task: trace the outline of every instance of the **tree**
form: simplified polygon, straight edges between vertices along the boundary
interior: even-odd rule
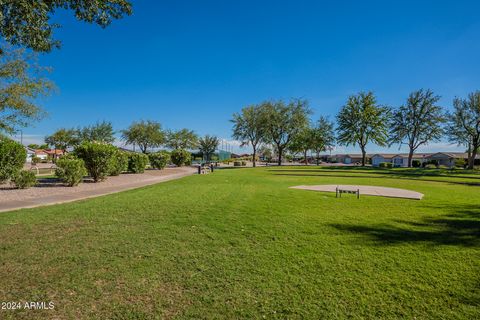
[[[14,178],[22,168],[25,162],[27,154],[25,148],[19,143],[8,138],[0,136],[0,184],[6,181]]]
[[[32,56],[26,55],[24,49],[14,49],[8,48],[6,52],[0,53],[0,130],[10,134],[15,132],[17,128],[26,126],[32,121],[41,119],[45,115],[38,103],[38,99],[49,94],[54,89],[54,84],[50,81],[44,78],[44,74],[45,69],[38,66],[34,61]]]
[[[43,145],[35,144],[30,144],[29,143],[28,148],[33,149],[48,149],[48,144],[41,144]]]
[[[128,144],[138,145],[143,153],[147,153],[148,148],[153,148],[161,146],[165,141],[165,134],[162,130],[160,123],[153,121],[148,120],[146,121],[142,120],[139,122],[135,122],[126,130],[122,130],[122,137],[124,141]]]
[[[259,149],[258,152],[259,154],[266,162],[270,162],[273,156],[273,152],[271,148],[270,147],[266,145],[262,145]]]
[[[307,156],[308,151],[313,148],[313,129],[309,126],[304,128],[296,135],[294,137],[289,145],[288,150],[292,152],[294,157],[297,153],[302,153],[305,165],[308,165]]]
[[[124,16],[125,14],[130,15],[132,11],[130,2],[126,0],[48,0],[22,1],[0,0],[0,34],[5,40],[13,45],[26,47],[41,52],[50,52],[52,48],[60,46],[60,41],[53,39],[53,30],[61,26],[57,23],[51,23],[50,20],[57,10],[70,10],[74,12],[75,16],[78,20],[97,24],[103,27],[108,26],[113,19],[118,19]]]
[[[241,141],[241,146],[251,145],[253,150],[253,167],[256,167],[256,161],[257,147],[265,137],[266,130],[264,114],[259,106],[249,106],[242,109],[240,113],[234,113],[231,122],[234,122],[233,131],[233,138]]]
[[[426,144],[431,141],[439,141],[442,136],[443,132],[442,124],[447,121],[441,107],[435,104],[439,101],[440,97],[436,95],[430,90],[420,90],[412,92],[408,97],[406,105],[402,106],[393,112],[392,118],[390,124],[390,137],[389,141],[390,145],[394,143],[405,144],[409,147],[408,167],[412,167],[412,160],[414,152],[422,145]]]
[[[217,137],[213,136],[206,135],[205,137],[199,139],[198,146],[199,144],[199,149],[203,156],[206,161],[210,161],[211,157],[211,156],[215,151],[217,148],[219,144],[219,140]]]
[[[320,153],[325,151],[330,148],[334,147],[335,140],[334,125],[327,117],[321,116],[317,122],[315,126],[312,127],[311,132],[312,137],[311,138],[312,142],[311,149],[316,153],[316,157],[317,165],[319,164]]]
[[[346,105],[344,105],[337,116],[338,129],[337,127],[338,136],[337,141],[341,144],[346,146],[353,145],[357,145],[361,148],[362,154],[362,166],[366,165],[366,147],[369,142],[373,142],[384,147],[387,143],[387,127],[389,115],[389,108],[377,105],[376,98],[372,92],[360,92],[359,94],[350,96]]]
[[[91,141],[107,143],[111,144],[115,141],[114,132],[111,122],[101,121],[103,122],[98,122],[94,125],[85,127],[79,130],[80,139],[83,141]]]
[[[277,150],[278,156],[278,165],[281,165],[282,161],[282,155],[293,139],[308,123],[308,116],[311,112],[308,106],[308,102],[305,100],[295,99],[286,104],[282,101],[272,102],[266,102],[261,105],[262,113],[266,120],[265,124],[266,136],[266,140],[274,144]]]
[[[468,169],[474,169],[475,161],[477,155],[480,150],[480,90],[469,94],[467,99],[455,98],[453,102],[454,108],[454,112],[448,116],[449,120],[447,131],[450,141],[467,146],[468,156]]]
[[[69,129],[61,128],[55,132],[51,135],[45,138],[45,143],[57,149],[62,150],[65,152],[68,148],[77,146],[81,142],[78,137],[78,131],[74,129]]]
[[[172,149],[195,149],[198,145],[198,135],[193,131],[185,128],[177,131],[169,131],[167,134],[167,141],[166,146]]]

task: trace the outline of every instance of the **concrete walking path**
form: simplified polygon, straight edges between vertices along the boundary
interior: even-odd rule
[[[148,170],[143,174],[125,174],[115,177],[108,177],[107,181],[96,183],[83,183],[76,187],[65,187],[61,183],[43,184],[41,182],[39,186],[24,190],[7,188],[5,185],[0,186],[0,212],[11,211],[26,208],[30,208],[69,202],[101,196],[168,181],[180,178],[197,173],[197,169],[192,167],[184,167],[180,168],[167,168],[163,170]]]
[[[381,196],[385,197],[402,198],[420,200],[422,199],[424,195],[418,192],[402,189],[375,186],[353,185],[302,185],[298,186],[294,186],[289,188],[296,189],[309,190],[314,191],[331,192],[335,193],[337,188],[344,190],[355,191],[359,190],[360,196],[363,195]]]

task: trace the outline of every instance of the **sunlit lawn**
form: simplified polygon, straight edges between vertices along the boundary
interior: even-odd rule
[[[51,301],[56,304],[53,310],[0,311],[0,318],[119,319],[182,318],[201,319],[225,318],[334,319],[354,318],[427,319],[480,319],[480,174],[429,170],[380,170],[344,168],[290,167],[272,168],[218,170],[209,175],[195,176],[122,193],[74,203],[0,214],[0,301]],[[351,194],[338,199],[333,194],[291,189],[287,187],[302,184],[361,184],[404,188],[425,193],[422,201],[363,196],[358,200]]]

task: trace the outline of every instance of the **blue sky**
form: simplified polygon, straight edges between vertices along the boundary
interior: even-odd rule
[[[411,91],[420,88],[429,88],[442,96],[441,104],[450,109],[453,96],[462,96],[480,88],[480,20],[478,16],[480,1],[261,1],[257,0],[227,1],[223,0],[157,1],[133,1],[134,15],[115,22],[106,29],[76,21],[70,13],[62,12],[53,18],[64,26],[56,31],[56,37],[63,41],[62,48],[40,58],[40,63],[54,67],[51,76],[60,90],[42,103],[50,117],[23,131],[26,139],[36,140],[60,127],[73,127],[86,125],[103,120],[110,120],[118,131],[126,127],[134,120],[149,119],[159,121],[166,128],[177,129],[185,127],[193,129],[200,134],[213,134],[230,140],[232,113],[247,105],[270,99],[301,97],[309,100],[314,111],[313,120],[324,114],[334,117],[349,95],[362,90],[374,90],[380,103],[395,106],[401,105]],[[456,148],[441,143],[429,148],[449,149]],[[368,151],[382,151],[379,147],[371,146]]]

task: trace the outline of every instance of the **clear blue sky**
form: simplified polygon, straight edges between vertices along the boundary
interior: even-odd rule
[[[62,48],[40,58],[41,64],[53,66],[52,78],[61,90],[43,103],[50,116],[34,127],[23,130],[25,135],[45,135],[61,127],[74,127],[104,120],[110,120],[118,131],[126,127],[134,120],[149,119],[160,121],[165,128],[192,128],[200,134],[214,134],[222,138],[230,138],[232,113],[249,104],[272,98],[302,97],[308,99],[315,112],[314,119],[321,115],[329,115],[333,118],[348,96],[361,90],[373,90],[382,104],[397,106],[405,100],[410,91],[421,88],[430,88],[442,96],[441,104],[450,109],[453,96],[461,96],[480,88],[480,1],[285,1],[255,0],[229,1],[221,0],[159,1],[133,1],[134,15],[115,22],[106,29],[76,21],[70,13],[60,13],[54,18],[64,26],[55,33],[63,43]]]

